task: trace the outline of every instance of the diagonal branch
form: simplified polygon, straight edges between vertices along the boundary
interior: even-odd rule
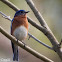
[[[21,10],[13,4],[7,0],[1,0],[2,2],[6,4],[11,8],[16,11]]]
[[[25,45],[20,41],[17,42],[17,39],[14,39],[16,38],[6,32],[0,25],[0,32],[4,35],[9,39],[12,40],[13,43],[19,46],[25,50],[33,55],[41,60],[45,61],[46,62],[53,62],[53,61],[41,54],[37,52],[31,48],[29,46]]]
[[[28,32],[29,37],[33,38],[35,40],[46,47],[52,50],[53,50],[53,48],[47,45],[39,40],[35,37],[29,33]],[[2,14],[4,18],[8,19],[8,20],[12,21],[13,20],[6,15],[0,11],[0,14]]]

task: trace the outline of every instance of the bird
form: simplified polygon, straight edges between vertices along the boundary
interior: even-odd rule
[[[23,41],[25,38],[26,40],[26,38],[28,34],[28,26],[27,13],[29,13],[31,11],[20,10],[16,11],[16,12],[12,21],[11,22],[11,35],[13,35],[17,40],[18,43],[18,40]],[[18,50],[18,46],[16,45],[11,41],[12,48],[13,52],[13,61],[19,61],[19,55],[17,54],[19,54]]]

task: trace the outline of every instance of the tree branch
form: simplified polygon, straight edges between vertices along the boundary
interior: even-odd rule
[[[32,10],[34,14],[40,23],[43,27],[47,27],[45,26],[47,25],[45,21],[38,10],[37,9],[34,5],[33,1],[31,0],[26,0],[27,3]]]
[[[11,8],[16,11],[21,10],[13,4],[7,0],[0,0]]]
[[[9,39],[12,40],[13,43],[19,46],[25,50],[33,55],[41,60],[45,61],[46,62],[53,62],[53,61],[43,55],[42,55],[31,48],[29,46],[25,45],[20,41],[17,42],[17,39],[11,35],[9,34],[0,26],[0,32],[4,35]]]
[[[57,52],[58,56],[59,55],[62,61],[62,55],[61,48],[59,48],[59,43],[55,37],[52,32],[43,18],[40,13],[35,6],[32,0],[26,0],[27,3],[32,10],[34,14],[42,26],[46,28],[45,30],[46,34],[43,32],[47,37],[50,41],[53,46],[54,51]]]

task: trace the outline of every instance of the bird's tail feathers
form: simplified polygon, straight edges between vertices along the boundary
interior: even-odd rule
[[[18,50],[18,46],[11,42],[12,46],[13,54],[13,61],[18,61],[19,59]]]
[[[13,57],[13,61],[18,61],[18,46],[17,45],[13,45],[16,46],[14,48]]]

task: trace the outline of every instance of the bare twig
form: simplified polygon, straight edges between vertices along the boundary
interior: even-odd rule
[[[29,33],[28,32],[29,37],[33,38],[35,40],[46,47],[52,50],[53,50],[53,48],[47,45],[39,40]],[[2,14],[4,18],[8,19],[8,20],[12,21],[12,19],[10,18],[2,12],[0,10],[0,14]]]
[[[33,55],[41,60],[45,61],[46,62],[53,62],[53,61],[41,54],[37,52],[28,46],[23,44],[23,43],[19,41],[17,43],[17,39],[11,35],[9,34],[0,26],[0,32],[4,35],[9,39],[13,41],[12,42],[19,46]]]
[[[54,49],[52,48],[39,40],[29,33],[27,34],[34,39],[41,44],[52,50]]]
[[[0,10],[0,15],[1,13],[3,17],[11,21],[12,21],[12,19],[2,12]]]

